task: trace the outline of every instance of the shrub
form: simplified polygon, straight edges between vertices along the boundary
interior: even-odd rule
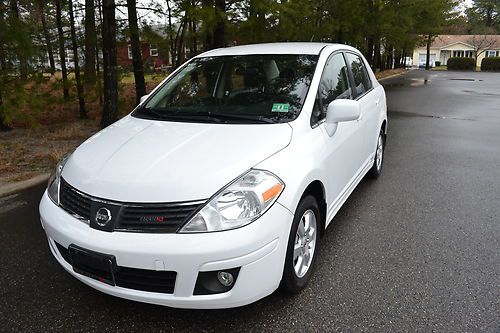
[[[447,69],[450,70],[474,70],[476,65],[476,62],[474,58],[460,57],[453,57],[448,59],[447,64]]]
[[[500,57],[486,57],[488,58],[484,58],[481,63],[481,71],[500,71]]]
[[[441,66],[441,61],[435,61],[435,67],[437,67]]]

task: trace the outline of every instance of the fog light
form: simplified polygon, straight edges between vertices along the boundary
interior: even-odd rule
[[[228,272],[223,271],[219,271],[217,274],[218,281],[223,285],[223,286],[228,287],[232,285],[234,281],[234,278],[232,274]]]
[[[203,272],[199,272],[198,275],[193,295],[203,295],[218,294],[227,292],[231,290],[235,285],[239,275],[240,267],[234,268],[227,268],[223,270],[207,271]]]

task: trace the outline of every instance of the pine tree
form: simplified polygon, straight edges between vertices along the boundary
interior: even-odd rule
[[[137,15],[136,4],[135,0],[127,0],[128,20],[129,24],[130,38],[131,47],[132,51],[133,65],[133,70],[135,82],[136,98],[136,104],[139,104],[140,100],[142,96],[146,95],[146,86],[144,76],[143,62],[141,52],[141,43],[139,37],[139,29],[137,19]]]
[[[104,83],[104,103],[101,121],[101,127],[104,128],[108,126],[117,120],[119,115],[118,108],[118,87],[116,41],[116,24],[115,13],[116,5],[114,0],[103,0],[102,9],[103,20],[102,25],[102,30]]]
[[[66,63],[65,41],[62,23],[62,5],[61,0],[56,0],[56,22],[58,34],[59,50],[59,59],[61,67],[63,84],[63,93],[64,99],[69,99],[69,92],[67,70]]]
[[[79,104],[79,111],[81,119],[87,119],[87,113],[85,107],[85,103],[83,89],[83,85],[81,81],[80,74],[80,69],[78,51],[78,46],[76,36],[73,8],[73,1],[69,0],[68,4],[69,8],[70,28],[73,53],[73,58],[75,73],[75,77],[77,88],[77,93]]]

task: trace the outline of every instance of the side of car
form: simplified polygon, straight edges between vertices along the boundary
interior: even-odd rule
[[[380,174],[383,151],[387,128],[386,103],[384,89],[377,81],[363,56],[357,50],[350,48],[340,50],[326,46],[321,55],[302,113],[297,120],[291,123],[294,133],[289,149],[285,149],[259,164],[258,167],[274,170],[279,169],[287,186],[277,201],[294,213],[295,218],[290,227],[290,241],[283,276],[283,282],[289,291],[299,291],[307,281],[310,271],[300,275],[300,267],[294,272],[292,266],[299,265],[293,256],[305,252],[298,247],[310,246],[298,220],[305,219],[302,228],[307,229],[307,214],[314,213],[316,234],[321,235],[347,198],[366,174],[376,177]],[[307,266],[312,267],[315,256],[312,248],[311,261]],[[316,239],[310,235],[309,241],[316,247]],[[303,207],[304,202],[310,203]]]

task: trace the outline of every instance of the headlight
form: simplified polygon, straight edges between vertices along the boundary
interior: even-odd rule
[[[276,200],[284,188],[284,183],[278,178],[270,172],[261,170],[251,170],[220,191],[180,230],[181,233],[218,231],[234,229],[251,223],[263,214]]]
[[[56,205],[59,205],[59,191],[61,174],[64,166],[71,154],[69,154],[65,156],[57,163],[55,170],[51,175],[49,179],[47,191],[48,195],[51,199]]]

